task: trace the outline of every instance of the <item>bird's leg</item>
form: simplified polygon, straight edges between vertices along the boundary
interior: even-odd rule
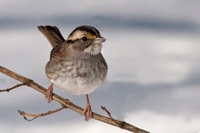
[[[92,116],[92,111],[90,103],[88,94],[86,94],[87,106],[86,107],[82,113],[82,115],[85,115],[85,120],[88,121]]]
[[[53,84],[51,82],[51,84],[48,88],[45,98],[47,98],[49,104],[52,100],[52,96],[53,90]]]

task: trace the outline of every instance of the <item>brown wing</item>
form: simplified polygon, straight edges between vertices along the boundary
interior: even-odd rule
[[[66,42],[64,42],[61,44],[54,47],[51,52],[50,59],[50,60],[57,57],[63,57],[67,58],[72,56],[74,51],[71,45],[65,41]]]
[[[43,33],[43,34],[48,40],[51,44],[53,48],[57,46],[55,45],[62,44],[65,40],[57,27],[53,26],[38,26],[38,30]]]

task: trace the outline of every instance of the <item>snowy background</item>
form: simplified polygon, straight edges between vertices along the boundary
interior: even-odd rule
[[[88,0],[76,1],[62,0],[58,1],[40,0],[15,0],[11,2],[4,0],[0,0],[0,65],[8,68],[22,75],[32,79],[45,87],[49,87],[49,83],[45,75],[44,70],[45,65],[49,59],[49,55],[51,50],[51,46],[44,36],[37,29],[37,25],[54,25],[58,27],[65,38],[76,27],[85,24],[95,26],[107,40],[104,44],[102,53],[108,63],[109,69],[107,79],[101,87],[90,95],[93,111],[101,114],[106,115],[100,108],[101,105],[106,106],[108,110],[112,112],[113,117],[126,121],[134,125],[154,133],[200,133],[200,15],[200,0],[112,0],[108,1],[104,0],[98,1]],[[8,93],[0,93],[0,129],[1,133],[41,133],[57,132],[62,133],[70,132],[83,133],[89,132],[102,133],[108,133],[112,132],[119,133],[126,133],[127,131],[93,120],[85,122],[84,117],[69,110],[65,110],[53,115],[37,119],[31,122],[25,121],[17,112],[18,109],[32,113],[39,113],[60,107],[60,105],[55,102],[48,104],[43,95],[27,87],[22,87]],[[64,97],[68,98],[82,107],[86,106],[85,96],[73,96],[63,92],[56,88],[54,92]],[[12,86],[18,83],[18,82],[0,73],[0,89],[4,89]]]

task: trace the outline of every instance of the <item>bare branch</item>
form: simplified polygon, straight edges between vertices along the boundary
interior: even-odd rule
[[[46,112],[46,113],[37,114],[33,114],[27,113],[23,111],[18,110],[18,112],[21,113],[19,114],[23,116],[25,120],[30,121],[31,121],[37,118],[42,117],[56,113],[64,109],[66,107],[63,107],[59,108],[55,110]],[[27,117],[34,117],[31,119],[27,119]]]
[[[105,108],[106,107],[101,106],[101,109],[105,111],[108,115],[110,119],[113,119],[110,112]]]
[[[135,133],[149,133],[149,132],[139,128],[126,122],[117,120],[113,121],[113,119],[109,118],[93,112],[92,118],[105,123],[118,127],[122,128]],[[4,73],[6,75],[23,83],[27,83],[26,85],[36,90],[45,95],[47,91],[45,88],[31,80],[7,69],[1,66],[0,67],[0,72]],[[80,114],[83,112],[83,108],[80,107],[76,105],[69,100],[67,98],[67,100],[54,93],[52,99],[61,104],[62,106],[70,109]]]
[[[106,109],[106,107],[101,106],[101,109],[105,111],[108,115],[110,119],[118,125],[118,127],[122,128],[123,130],[124,125],[127,124],[126,122],[122,121],[118,121],[112,117],[110,112]]]
[[[18,84],[10,88],[4,89],[5,90],[0,90],[0,92],[8,92],[21,86],[23,86],[27,84],[28,83],[20,83],[22,84]]]

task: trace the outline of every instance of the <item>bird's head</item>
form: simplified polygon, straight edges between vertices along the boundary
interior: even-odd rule
[[[96,55],[100,53],[101,52],[102,44],[106,39],[102,37],[97,29],[91,26],[80,26],[78,27],[72,31],[72,33],[68,36],[67,43],[69,44],[75,49],[79,51],[87,53],[91,55]]]

